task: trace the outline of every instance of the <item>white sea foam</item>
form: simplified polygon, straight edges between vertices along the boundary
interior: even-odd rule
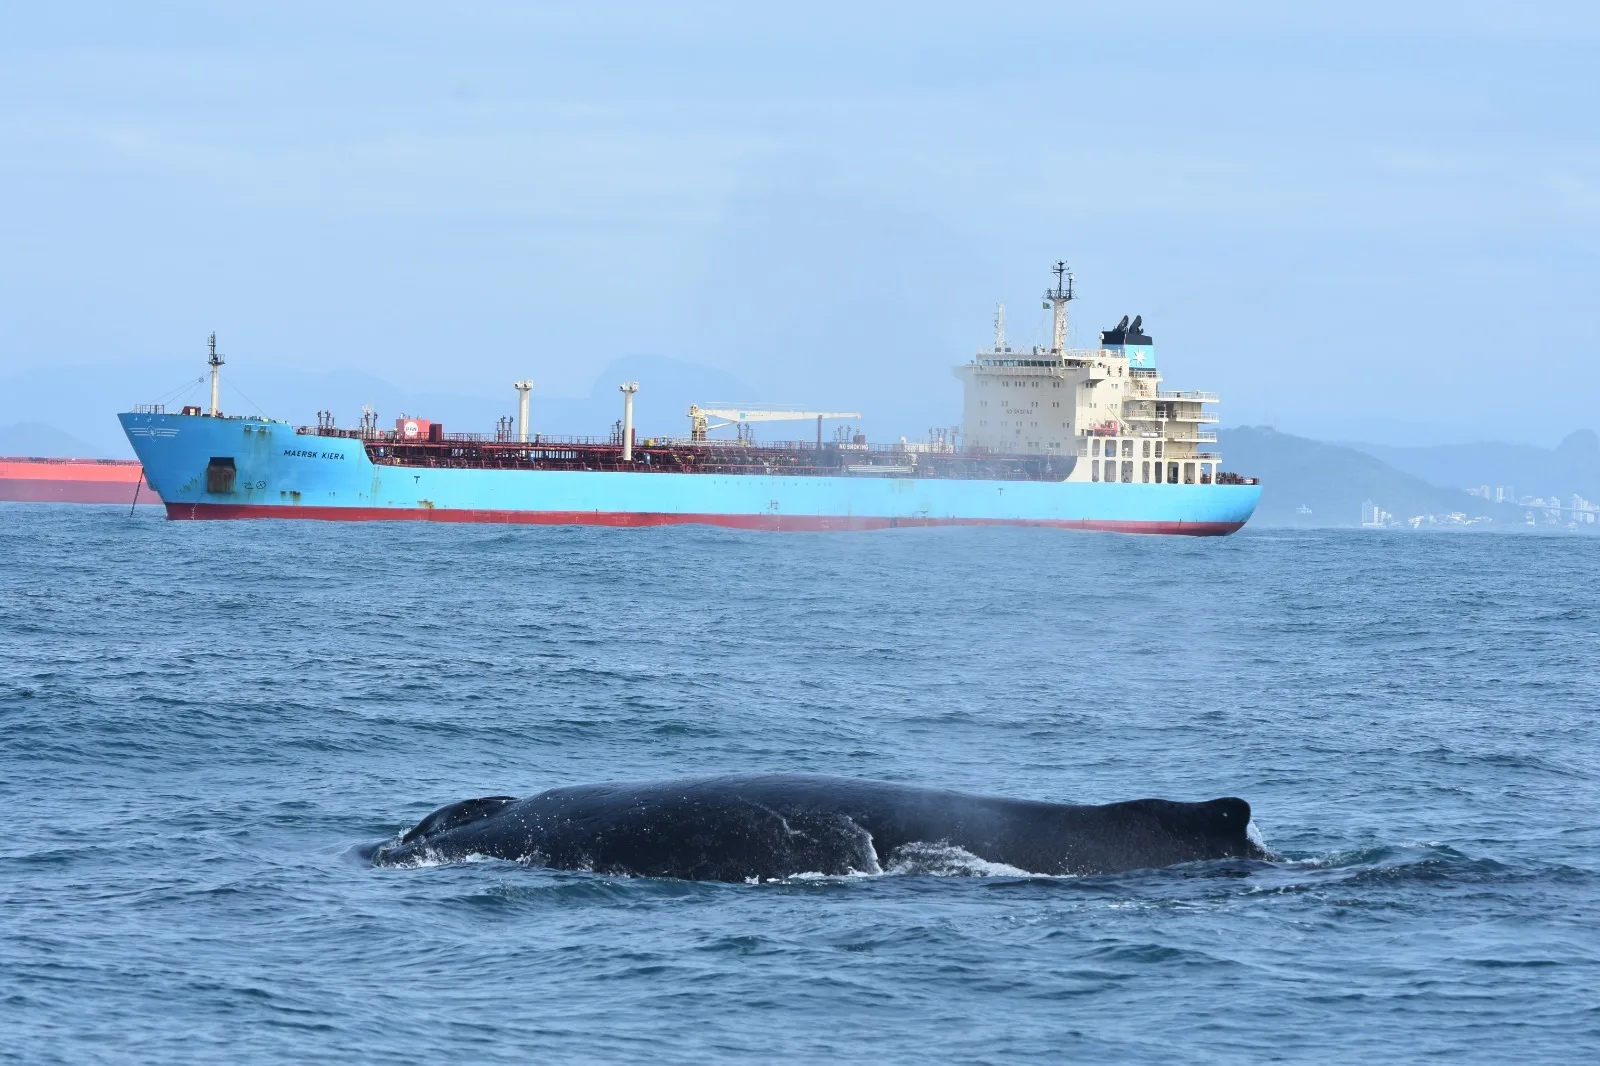
[[[847,880],[880,877],[884,875],[882,870],[876,869],[869,871],[851,869],[842,874],[829,874],[813,871],[792,874],[781,879],[785,881],[808,881]]]
[[[1264,850],[1270,853],[1270,849],[1266,843],[1263,833],[1253,818],[1248,824],[1246,830],[1247,838],[1253,843]]]
[[[914,875],[984,877],[1031,877],[1037,875],[1010,865],[983,859],[960,847],[944,841],[929,843],[911,843],[897,848],[891,856],[887,873],[894,875]]]
[[[463,856],[447,856],[434,849],[424,848],[398,861],[387,861],[383,865],[409,869],[420,869],[467,863],[479,863],[497,861],[495,857],[479,853],[473,853]]]

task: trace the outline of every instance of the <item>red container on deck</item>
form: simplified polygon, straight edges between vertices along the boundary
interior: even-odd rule
[[[425,419],[403,417],[396,420],[396,434],[399,439],[407,441],[423,441],[431,439],[431,433],[434,423]]]

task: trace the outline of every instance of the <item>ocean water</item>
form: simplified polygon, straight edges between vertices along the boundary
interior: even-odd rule
[[[29,1062],[864,1061],[1581,1061],[1600,1053],[1600,561],[1589,537],[1250,531],[1215,541],[995,529],[829,534],[287,523],[176,523],[119,509],[0,504],[0,1060]],[[952,858],[877,876],[734,885],[614,878],[486,861],[405,869],[372,868],[360,853],[453,799],[576,783],[731,771],[816,771],[1062,801],[1244,796],[1279,863],[1224,863],[1110,877],[1034,878]]]

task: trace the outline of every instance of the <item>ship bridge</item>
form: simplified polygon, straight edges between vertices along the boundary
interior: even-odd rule
[[[1066,348],[1068,306],[1076,297],[1072,272],[1060,261],[1054,267],[1055,285],[1044,292],[1044,306],[1052,310],[1052,346],[1011,347],[1006,341],[1004,305],[997,307],[994,343],[954,370],[964,387],[963,430],[967,448],[996,453],[1072,457],[1079,460],[1068,480],[1166,484],[1214,484],[1221,476],[1221,455],[1203,447],[1216,444],[1216,433],[1202,428],[1220,420],[1208,406],[1219,402],[1213,391],[1162,389],[1153,338],[1145,330],[1142,316],[1124,316],[1113,328],[1101,332],[1099,348]]]

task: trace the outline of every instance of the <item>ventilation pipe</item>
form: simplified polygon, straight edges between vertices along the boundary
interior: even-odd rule
[[[624,463],[632,462],[634,396],[638,390],[639,386],[637,382],[625,382],[618,386],[624,397],[624,411],[622,437],[623,443],[623,450],[622,459]]]
[[[525,379],[514,382],[514,387],[519,394],[518,409],[518,441],[525,443],[529,440],[529,433],[530,393],[534,381]]]

